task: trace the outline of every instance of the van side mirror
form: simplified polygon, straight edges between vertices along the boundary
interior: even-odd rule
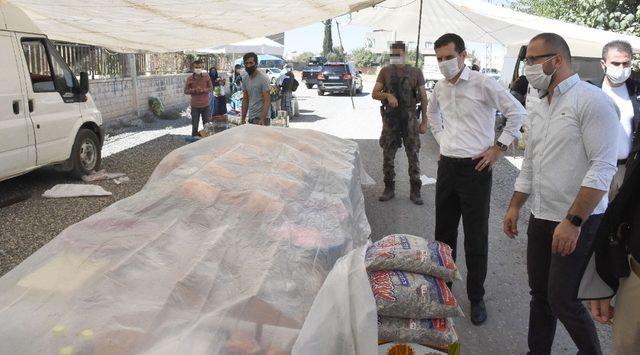
[[[89,91],[89,82],[88,73],[86,72],[81,72],[80,75],[80,95],[86,95]]]

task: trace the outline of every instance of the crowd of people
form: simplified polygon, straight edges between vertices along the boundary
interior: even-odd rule
[[[272,85],[268,76],[258,69],[258,57],[256,53],[250,52],[243,55],[244,72],[242,65],[236,64],[230,79],[230,88],[231,94],[242,91],[241,122],[268,126],[279,110],[285,110],[290,118],[294,117],[293,100],[293,93],[299,85],[290,66],[286,66],[283,74]],[[207,73],[202,60],[195,60],[192,66],[193,74],[186,79],[184,93],[191,96],[192,136],[197,137],[200,121],[204,127],[214,117],[227,114],[227,99],[225,92],[226,79],[220,76],[216,67],[211,67]]]
[[[465,257],[467,266],[466,287],[471,306],[470,319],[473,324],[480,325],[488,319],[484,299],[488,257],[488,230],[493,167],[510,145],[521,136],[521,128],[526,119],[529,133],[521,170],[515,184],[513,196],[504,218],[503,229],[508,238],[517,237],[520,212],[528,199],[531,208],[527,233],[527,271],[531,293],[528,342],[529,354],[550,354],[558,319],[564,325],[581,354],[602,354],[601,347],[593,320],[613,326],[615,354],[634,354],[640,349],[640,198],[640,156],[640,109],[637,84],[631,77],[632,48],[627,42],[613,41],[603,48],[601,63],[605,74],[600,83],[584,82],[572,69],[570,48],[562,37],[553,33],[543,33],[532,38],[527,47],[525,75],[515,89],[517,94],[530,83],[541,95],[541,102],[525,110],[523,96],[513,95],[491,78],[465,65],[467,54],[464,39],[450,32],[437,39],[434,46],[440,70],[445,78],[435,85],[431,96],[427,97],[422,72],[405,64],[406,49],[402,41],[391,44],[390,65],[383,68],[377,78],[371,97],[380,101],[383,126],[380,141],[383,152],[384,190],[379,201],[387,201],[395,197],[394,156],[403,143],[409,163],[410,200],[422,205],[420,193],[419,134],[426,133],[428,125],[439,146],[439,155],[435,198],[436,214],[435,239],[449,245],[457,256],[458,225],[462,217]],[[494,123],[497,110],[507,119],[502,132],[496,139]],[[583,303],[584,299],[590,301],[591,315]],[[617,292],[615,312],[611,300]]]

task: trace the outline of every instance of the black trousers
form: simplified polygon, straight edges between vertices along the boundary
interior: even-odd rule
[[[602,354],[594,322],[582,302],[577,299],[578,291],[582,276],[589,260],[589,252],[592,246],[602,215],[592,215],[582,227],[575,251],[566,257],[551,252],[553,234],[558,222],[538,219],[531,215],[527,232],[528,237],[527,250],[527,268],[531,293],[528,343],[530,350],[529,354],[550,354],[558,319],[562,322],[579,350],[578,354]]]
[[[488,252],[488,225],[492,179],[492,172],[488,169],[479,172],[474,169],[480,160],[462,159],[442,157],[438,163],[438,167],[436,187],[436,214],[435,239],[449,245],[453,250],[453,258],[457,259],[457,249],[458,227],[461,216],[464,230],[464,247],[467,269],[467,294],[470,301],[478,301],[483,299],[485,293],[484,284],[487,272]]]
[[[197,136],[199,127],[200,117],[202,117],[203,128],[205,124],[209,122],[210,116],[210,106],[205,106],[207,107],[199,108],[191,107],[192,127],[192,136]]]

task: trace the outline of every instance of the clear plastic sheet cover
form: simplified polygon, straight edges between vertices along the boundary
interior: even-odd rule
[[[361,182],[363,176],[357,143],[313,131],[246,125],[226,131],[176,150],[163,159],[141,191],[68,228],[21,264],[0,279],[0,354],[56,354],[61,345],[77,346],[79,332],[89,329],[93,332],[95,350],[101,354],[282,354],[290,352],[318,291],[336,261],[355,247],[364,246],[371,231],[365,213]],[[64,332],[52,332],[56,326],[64,328]]]

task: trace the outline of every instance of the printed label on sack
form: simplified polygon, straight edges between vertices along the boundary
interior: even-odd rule
[[[396,271],[396,275],[400,282],[402,286],[408,287],[410,284],[407,278],[405,273],[400,271]]]
[[[401,247],[406,250],[411,249],[411,246],[409,241],[407,237],[405,236],[400,236],[399,238]]]
[[[455,298],[447,286],[445,281],[441,279],[437,279],[428,275],[424,275],[425,280],[427,281],[431,296],[431,300],[438,300],[439,304],[454,306],[458,304]]]
[[[420,326],[423,328],[437,331],[441,332],[445,332],[447,329],[447,323],[446,319],[421,319],[420,322]]]
[[[455,264],[453,260],[450,256],[450,248],[445,243],[437,242],[429,242],[428,248],[431,253],[431,258],[433,262],[439,266],[442,266],[452,270],[455,269]]]
[[[376,272],[371,275],[371,282],[372,290],[376,299],[383,300],[390,302],[395,302],[396,298],[394,295],[394,286],[391,278],[393,274],[392,272]]]

